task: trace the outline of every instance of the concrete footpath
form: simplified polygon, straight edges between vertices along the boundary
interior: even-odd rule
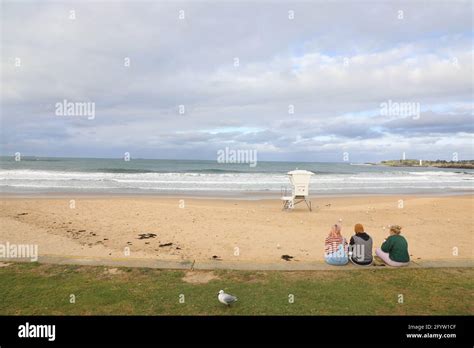
[[[280,260],[274,263],[267,263],[244,261],[192,260],[185,260],[179,261],[150,259],[128,258],[106,258],[88,257],[49,255],[43,255],[38,257],[37,262],[45,264],[76,265],[119,267],[132,267],[162,269],[195,270],[216,270],[220,269],[227,270],[271,271],[304,271],[327,270],[357,270],[389,269],[394,268],[389,266],[357,266],[350,263],[343,266],[333,266],[321,261],[309,262],[288,261]],[[474,267],[474,259],[452,259],[428,260],[419,260],[413,261],[405,268],[465,268]],[[0,258],[0,262],[31,262],[31,259],[12,259]]]

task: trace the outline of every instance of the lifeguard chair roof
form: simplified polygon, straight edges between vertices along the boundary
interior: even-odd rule
[[[293,175],[314,175],[314,173],[306,170],[294,170],[289,172],[286,174]]]
[[[302,194],[307,195],[308,188],[310,180],[310,178],[314,173],[311,172],[306,170],[294,170],[287,173],[290,179],[291,184],[295,186],[298,185],[305,185],[305,187],[300,187],[298,191],[300,191]]]

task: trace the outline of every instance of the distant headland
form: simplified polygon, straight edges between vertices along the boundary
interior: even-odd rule
[[[391,160],[381,161],[380,164],[382,165],[398,167],[430,167],[447,168],[470,169],[474,169],[474,160],[464,160],[452,161],[440,160],[432,161],[428,160],[407,159],[403,160]]]

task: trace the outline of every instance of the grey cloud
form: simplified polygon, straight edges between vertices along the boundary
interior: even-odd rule
[[[469,148],[468,138],[459,137],[456,144],[448,142],[453,135],[473,132],[472,120],[466,110],[472,103],[472,36],[470,2],[439,1],[428,6],[421,1],[387,3],[293,2],[158,3],[136,2],[66,4],[53,2],[42,4],[5,2],[1,21],[4,34],[2,38],[2,88],[5,92],[2,99],[2,152],[10,152],[14,148],[51,155],[113,155],[127,147],[146,156],[212,156],[215,150],[226,144],[260,147],[264,157],[278,158],[314,156],[333,157],[345,148],[358,145],[368,158],[385,149],[387,158],[401,150],[401,145],[390,144],[395,136],[398,143],[417,143],[415,135],[437,145],[427,150],[435,155],[444,142],[453,147]],[[426,107],[444,105],[445,113],[425,112],[419,121],[378,117],[379,104],[387,99],[418,102]],[[97,118],[89,123],[79,119],[59,119],[52,114],[51,105],[63,99],[96,102]],[[72,6],[76,10],[77,18],[74,22],[66,18]],[[14,68],[14,57],[22,57],[22,68]],[[186,115],[179,115],[176,110],[181,103],[186,107]],[[186,20],[180,21],[177,14],[180,9],[185,9]],[[123,57],[131,57],[131,67],[123,67]],[[295,105],[295,115],[288,115],[288,104]],[[295,10],[295,20],[288,20],[289,9]],[[396,19],[399,9],[404,10],[404,20]],[[234,57],[239,57],[240,67],[233,67]],[[343,66],[344,58],[348,58],[349,66]],[[463,110],[458,110],[460,102],[465,104]]]

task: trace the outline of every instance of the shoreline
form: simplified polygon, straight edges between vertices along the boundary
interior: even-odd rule
[[[46,193],[0,193],[0,199],[29,199],[68,198],[74,197],[87,198],[137,198],[189,199],[221,200],[244,200],[242,201],[280,200],[281,194],[272,192],[246,193],[236,196],[229,194],[216,195],[215,192],[207,195],[197,192],[195,194],[161,193],[118,193],[74,192],[50,192]],[[470,196],[474,195],[474,191],[455,191],[457,192],[431,193],[424,192],[420,193],[346,193],[322,194],[310,194],[309,199],[326,198],[337,198],[376,197],[414,197],[418,196],[427,197],[445,197]]]

